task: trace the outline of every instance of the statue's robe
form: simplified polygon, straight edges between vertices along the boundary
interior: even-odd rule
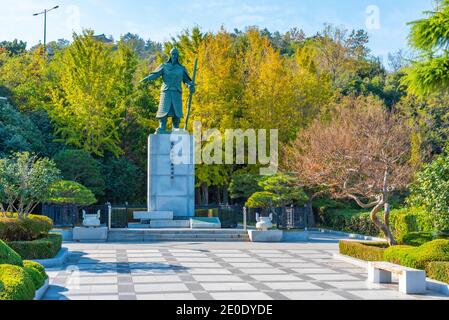
[[[157,116],[156,116],[159,120],[168,116],[180,118],[183,118],[182,101],[182,83],[184,83],[190,87],[193,83],[185,67],[178,63],[173,64],[169,62],[161,65],[142,81],[150,81],[162,77],[163,83],[161,90],[161,96]]]

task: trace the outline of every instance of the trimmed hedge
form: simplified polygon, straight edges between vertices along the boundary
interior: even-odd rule
[[[444,282],[449,283],[449,262],[431,262],[427,265],[426,270],[427,276],[433,279]]]
[[[317,221],[319,226],[338,231],[374,236],[383,236],[371,220],[370,213],[363,210],[350,208],[332,207],[328,205],[327,206],[319,207],[317,211]],[[407,234],[415,232],[433,232],[433,227],[432,222],[429,217],[423,209],[415,207],[409,207],[411,208],[393,209],[390,214],[390,224],[391,230],[395,238],[400,242]],[[382,211],[378,217],[383,216]]]
[[[6,243],[1,240],[0,241],[0,264],[3,264],[14,265],[22,267],[23,265],[22,259],[19,254],[9,247]]]
[[[34,215],[30,215],[25,219],[17,219],[17,214],[14,214],[9,217],[0,217],[0,240],[9,241],[26,241],[35,240],[47,236],[50,231],[53,227],[53,221],[49,218],[45,216]]]
[[[43,286],[45,281],[44,277],[43,277],[39,271],[34,268],[28,266],[24,266],[24,270],[27,272],[31,279],[32,279],[35,290],[37,290]]]
[[[0,300],[33,300],[35,293],[35,286],[31,277],[27,271],[22,267],[6,264],[0,264]]]
[[[48,277],[48,276],[45,271],[45,267],[39,263],[34,261],[24,260],[23,263],[25,267],[30,267],[35,269],[41,274],[45,281]]]
[[[383,261],[384,257],[384,252],[388,245],[386,242],[366,242],[344,241],[339,241],[339,249],[340,254],[347,255],[361,260],[368,261]]]
[[[44,238],[32,241],[18,241],[8,242],[7,244],[22,257],[22,259],[30,260],[41,259],[47,259],[52,258],[56,256],[60,250],[62,245],[62,235],[60,234],[53,233]]]
[[[393,263],[417,269],[425,270],[428,264],[435,261],[449,261],[449,240],[440,239],[426,243],[419,247],[405,246],[394,246],[385,250],[384,255],[385,260]]]
[[[406,234],[400,239],[399,240],[400,243],[404,245],[416,246],[420,246],[424,244],[433,240],[434,238],[433,234],[429,232],[412,232],[407,234]]]

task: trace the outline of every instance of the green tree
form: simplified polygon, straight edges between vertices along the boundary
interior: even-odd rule
[[[24,114],[20,112],[5,100],[0,100],[0,156],[4,156],[13,152],[27,151],[32,152],[44,152],[45,143],[42,133],[36,125]]]
[[[416,177],[410,188],[410,194],[408,201],[411,205],[422,206],[430,216],[437,231],[444,231],[449,230],[449,148],[443,154],[439,156],[431,163],[425,165],[416,175]]]
[[[63,150],[54,155],[54,160],[57,166],[61,171],[63,179],[77,182],[83,185],[92,191],[97,196],[103,196],[106,185],[104,178],[101,172],[101,164],[96,160],[87,152],[83,150]]]
[[[252,195],[257,192],[262,191],[262,187],[259,186],[259,182],[262,177],[252,174],[246,173],[244,174],[235,174],[232,178],[229,187],[229,191],[231,199],[248,199]]]
[[[16,39],[12,40],[14,41],[4,41],[0,42],[0,49],[2,48],[6,50],[8,53],[12,55],[16,55],[24,53],[26,50],[27,43],[23,41]]]
[[[46,201],[50,194],[50,186],[56,181],[60,179],[60,173],[53,161],[47,158],[40,158],[27,152],[17,153],[7,158],[0,159],[0,212],[4,214],[7,212],[17,212],[19,219],[25,219],[31,213],[38,204]],[[2,205],[6,203],[6,208]]]
[[[12,56],[7,53],[0,53],[0,88],[3,87],[2,91],[6,91],[7,96],[15,106],[16,106],[22,111],[34,110],[46,107],[49,101],[46,95],[47,70],[46,67],[47,60],[42,47],[38,47],[36,50],[28,51]]]
[[[417,95],[425,96],[436,91],[447,91],[449,85],[449,0],[442,0],[437,8],[433,11],[424,12],[428,17],[410,23],[411,27],[409,38],[411,47],[416,49],[420,55],[420,59],[412,63],[410,67],[406,69],[406,75],[403,79],[404,84],[407,85],[410,92]]]
[[[54,59],[52,70],[54,77],[50,90],[52,104],[46,108],[56,127],[56,133],[62,138],[65,143],[87,151],[96,155],[103,156],[106,151],[118,155],[122,153],[119,143],[119,138],[118,126],[122,118],[121,100],[117,100],[117,86],[122,79],[120,72],[124,70],[116,62],[114,58],[113,46],[95,39],[92,31],[85,31],[80,35],[74,34],[72,44],[62,53]]]
[[[103,161],[102,168],[102,174],[104,178],[108,183],[106,184],[105,193],[108,197],[103,200],[115,203],[135,202],[146,198],[145,192],[146,190],[146,175],[132,162],[126,158],[123,157],[119,158],[108,158]]]
[[[50,193],[49,197],[46,201],[47,203],[63,205],[74,204],[72,205],[87,206],[94,204],[97,201],[93,193],[87,188],[77,182],[61,180],[54,183],[50,186]]]

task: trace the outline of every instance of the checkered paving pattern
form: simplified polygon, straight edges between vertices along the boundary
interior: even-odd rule
[[[51,285],[43,299],[48,300],[272,300],[298,300],[393,299],[425,299],[442,298],[438,294],[430,292],[426,295],[419,296],[402,294],[397,291],[397,285],[380,285],[367,283],[366,271],[350,264],[333,259],[332,254],[335,250],[321,249],[304,249],[304,245],[299,249],[248,249],[248,245],[235,249],[181,249],[174,247],[146,246],[145,248],[130,244],[116,249],[94,247],[77,251],[70,247],[72,253],[65,269],[48,271]]]

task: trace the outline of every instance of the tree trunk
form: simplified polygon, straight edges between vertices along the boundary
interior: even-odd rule
[[[224,185],[226,186],[223,186],[223,204],[225,205],[229,205],[229,197],[228,186]]]
[[[202,202],[201,191],[200,187],[196,187],[198,188],[195,188],[196,200],[196,204],[198,205],[202,205]]]
[[[207,184],[203,183],[201,186],[202,200],[202,205],[207,206],[209,203],[209,188]]]
[[[219,186],[218,185],[216,190],[217,198],[217,202],[220,206],[222,204],[221,193],[221,187]]]
[[[384,203],[384,201],[380,200],[376,206],[372,209],[371,214],[371,219],[378,228],[382,231],[386,238],[388,242],[391,246],[397,245],[397,242],[391,232],[388,225],[389,223],[389,218],[388,220],[389,215],[390,207],[388,203]],[[385,206],[385,212],[386,222],[385,224],[380,221],[377,215],[379,212],[382,206]]]

